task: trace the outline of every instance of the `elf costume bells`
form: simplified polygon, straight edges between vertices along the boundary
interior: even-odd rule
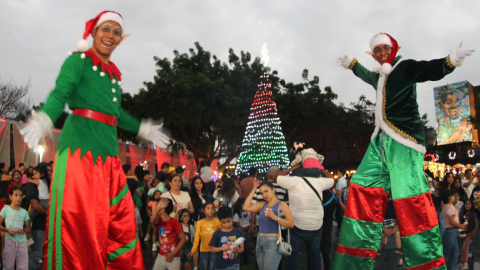
[[[387,64],[392,68],[382,68],[372,72],[363,67],[354,57],[350,55],[337,59],[338,65],[352,70],[354,74],[377,90],[375,117],[376,125],[372,140],[360,165],[352,179],[349,196],[333,266],[334,270],[353,269],[374,269],[375,260],[381,240],[388,193],[391,192],[394,202],[404,255],[407,269],[446,269],[437,217],[429,190],[428,184],[423,172],[423,155],[425,151],[424,132],[416,99],[416,83],[431,80],[439,80],[452,71],[471,51],[460,51],[458,46],[455,52],[463,58],[451,54],[445,58],[429,61],[404,60],[396,54],[399,48],[397,43],[391,36],[382,33],[373,37],[370,45],[372,53],[377,45],[388,45],[392,47],[392,52]]]

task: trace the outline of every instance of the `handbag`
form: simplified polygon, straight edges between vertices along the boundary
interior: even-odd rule
[[[290,256],[292,251],[292,248],[290,243],[290,229],[287,229],[287,242],[284,242],[281,236],[281,227],[279,223],[278,222],[279,230],[279,238],[277,242],[279,245],[278,253],[284,256]],[[277,211],[277,216],[279,216],[280,205],[279,204]]]

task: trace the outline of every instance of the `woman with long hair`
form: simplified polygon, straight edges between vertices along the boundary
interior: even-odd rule
[[[138,208],[139,209],[143,208],[146,204],[145,198],[146,199],[145,193],[146,194],[144,182],[144,169],[141,165],[137,165],[134,170],[134,176],[129,176],[137,181],[142,194],[142,196],[140,196],[136,193],[133,194],[133,199],[135,203],[135,204]],[[145,213],[146,215],[146,210]]]
[[[212,202],[214,201],[212,196],[206,192],[206,188],[202,178],[201,178],[197,176],[192,179],[191,183],[190,196],[192,204],[194,209],[194,213],[192,214],[192,218],[194,222],[195,222],[201,219],[201,216],[203,207],[202,207],[204,203],[208,202]]]
[[[256,251],[257,263],[260,270],[276,270],[281,260],[282,256],[278,251],[278,241],[281,236],[280,225],[292,229],[294,226],[294,221],[289,207],[286,203],[279,200],[275,194],[275,188],[271,182],[260,182],[259,180],[255,180],[254,187],[245,201],[243,206],[243,210],[248,212],[259,213],[258,221],[259,229],[257,240]],[[258,187],[264,201],[252,205],[252,200]],[[282,218],[282,213],[285,218]]]
[[[239,197],[239,195],[235,187],[235,183],[232,178],[224,178],[223,183],[221,188],[216,190],[213,195],[214,199],[215,199],[214,204],[216,209],[220,208],[221,207],[227,206],[231,208],[234,206]]]
[[[454,187],[454,176],[452,172],[447,172],[445,176],[441,185],[441,187],[439,193],[440,194],[442,194],[443,191],[447,189],[453,189]]]

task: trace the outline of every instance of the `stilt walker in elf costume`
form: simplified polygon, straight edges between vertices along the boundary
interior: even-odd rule
[[[371,56],[383,66],[372,72],[361,65],[351,54],[337,59],[338,66],[353,70],[354,74],[377,90],[375,116],[376,126],[368,149],[351,182],[347,205],[333,266],[334,270],[357,269],[362,270],[373,269],[377,252],[381,241],[383,224],[387,201],[387,195],[390,191],[393,198],[401,239],[407,269],[446,269],[438,220],[423,170],[423,156],[426,152],[423,126],[418,109],[416,89],[416,83],[441,79],[463,63],[465,57],[472,54],[473,50],[460,50],[462,44],[451,50],[447,57],[429,61],[403,60],[401,56],[396,56],[399,47],[395,39],[383,32],[374,36],[370,42]]]
[[[116,12],[104,11],[95,18],[87,22],[83,40],[77,43],[78,53],[74,53],[66,59],[57,78],[56,85],[39,112],[33,112],[26,128],[21,131],[29,148],[36,148],[39,140],[52,129],[53,124],[61,114],[66,102],[72,111],[65,123],[58,143],[51,189],[51,197],[47,221],[44,252],[44,269],[144,269],[142,254],[136,231],[134,207],[118,155],[117,127],[136,133],[141,138],[153,141],[158,145],[164,146],[168,139],[161,130],[161,125],[156,126],[147,121],[139,122],[126,113],[121,106],[121,93],[122,75],[110,58],[113,51],[127,36],[122,16]],[[89,34],[93,37],[93,45],[91,49],[86,40]]]

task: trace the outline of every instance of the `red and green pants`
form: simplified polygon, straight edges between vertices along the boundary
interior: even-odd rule
[[[134,205],[126,181],[119,157],[107,157],[104,161],[101,155],[95,162],[90,151],[81,158],[80,149],[71,154],[68,148],[56,155],[51,187],[49,212],[48,212],[44,252],[43,269],[96,269],[100,270],[111,269],[144,269],[142,254],[136,231]]]
[[[363,270],[374,269],[377,251],[381,242],[383,225],[387,202],[387,196],[390,191],[393,199],[407,269],[417,270],[424,269],[446,269],[437,215],[429,191],[428,183],[423,171],[423,155],[417,151],[403,145],[394,140],[384,132],[380,132],[371,143],[350,185],[347,203],[333,265],[334,270],[354,269]]]

